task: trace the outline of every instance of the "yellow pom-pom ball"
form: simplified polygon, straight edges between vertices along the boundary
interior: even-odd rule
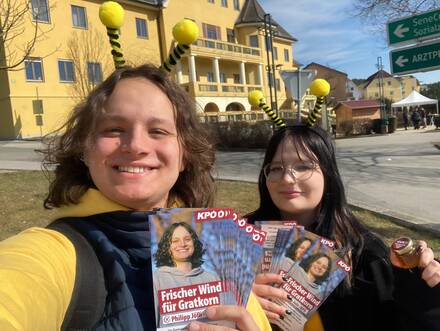
[[[258,105],[262,102],[261,101],[265,102],[263,93],[259,90],[252,90],[248,95],[248,99],[249,103],[253,106],[260,106]]]
[[[198,38],[199,34],[199,29],[196,23],[195,23],[191,20],[187,19],[183,19],[183,20],[177,23],[173,28],[172,33],[175,40],[180,44],[189,45],[191,44]]]
[[[120,4],[116,2],[112,1],[106,1],[100,6],[99,11],[99,16],[101,21],[106,27],[114,29],[119,29],[123,25],[124,19],[124,10]]]
[[[312,95],[319,96],[325,96],[329,94],[330,90],[330,85],[326,80],[322,79],[316,79],[311,83],[310,87],[310,91]]]

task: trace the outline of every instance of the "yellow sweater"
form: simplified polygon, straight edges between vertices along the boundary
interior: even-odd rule
[[[71,242],[63,235],[58,232],[43,228],[30,228],[0,243],[0,331],[54,331],[60,329],[71,298],[74,284],[76,268],[76,258],[75,249]],[[101,213],[127,209],[107,199],[96,190],[89,190],[82,198],[80,204],[60,209],[56,218],[70,216],[86,216]],[[255,296],[251,294],[247,308],[262,331],[271,331],[270,325],[264,313]]]

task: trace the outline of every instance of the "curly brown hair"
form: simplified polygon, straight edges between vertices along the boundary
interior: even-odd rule
[[[172,258],[170,250],[172,239],[174,232],[178,227],[182,227],[186,229],[191,236],[193,242],[194,248],[194,252],[191,257],[189,262],[191,262],[192,268],[200,267],[203,263],[202,257],[204,253],[203,245],[193,228],[188,224],[184,222],[180,222],[176,223],[173,223],[164,233],[158,245],[157,251],[155,255],[156,263],[157,268],[164,266],[174,267],[175,263]]]
[[[43,167],[47,176],[51,177],[51,171],[55,168],[54,177],[51,181],[48,194],[44,202],[44,207],[48,209],[69,204],[77,204],[82,195],[90,188],[96,188],[91,178],[87,167],[82,160],[83,153],[94,144],[98,124],[103,112],[103,106],[119,81],[129,78],[144,78],[156,85],[169,99],[173,104],[178,137],[183,149],[183,162],[185,169],[180,174],[169,195],[168,206],[177,200],[181,201],[185,207],[210,207],[213,203],[215,190],[214,181],[211,172],[215,159],[215,151],[209,134],[200,123],[196,114],[195,102],[179,85],[172,81],[164,71],[152,65],[147,64],[137,67],[126,67],[116,70],[103,82],[92,91],[85,100],[77,105],[73,110],[64,125],[55,131],[55,135],[45,136],[46,148],[39,151],[44,154]]]

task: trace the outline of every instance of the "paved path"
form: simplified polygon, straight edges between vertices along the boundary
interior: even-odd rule
[[[412,130],[399,131],[391,135],[385,135],[346,139],[340,139],[336,141],[338,162],[346,189],[349,202],[361,207],[394,217],[411,226],[419,226],[427,228],[440,234],[440,130]],[[256,182],[263,157],[263,151],[246,151],[242,152],[218,152],[215,173],[215,177],[225,179]],[[0,141],[0,171],[11,170],[41,170],[40,157],[33,150],[40,146],[38,142],[32,141]]]
[[[399,131],[391,135],[372,136],[347,139],[340,139],[336,141],[338,163],[347,193],[348,201],[354,205],[393,217],[405,224],[411,226],[420,226],[440,234],[440,130],[431,130],[410,131]],[[217,169],[216,174],[218,178],[256,182],[258,178],[258,174],[263,158],[263,152],[218,152],[217,157]]]

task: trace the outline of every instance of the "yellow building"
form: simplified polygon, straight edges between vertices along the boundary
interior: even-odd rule
[[[392,100],[392,102],[396,102],[401,100],[405,98],[415,89],[418,93],[420,89],[420,85],[418,81],[415,77],[411,76],[394,77],[384,70],[381,70],[367,78],[366,82],[359,87],[362,89],[364,99],[379,99],[380,95],[381,79],[382,76],[383,86],[383,96],[388,99]]]
[[[164,61],[174,44],[171,31],[174,25],[183,18],[191,19],[198,25],[201,32],[200,36],[183,59],[172,71],[173,77],[196,99],[201,117],[225,120],[251,120],[263,118],[262,111],[253,111],[247,101],[247,93],[254,89],[262,89],[269,101],[269,93],[266,52],[263,24],[265,12],[256,0],[141,0],[137,1],[119,1],[125,10],[125,20],[121,32],[121,42],[125,59],[129,64],[154,63],[158,65]],[[32,39],[36,22],[40,36],[29,57],[22,63],[19,71],[0,71],[0,138],[23,138],[43,135],[58,128],[74,105],[95,85],[104,79],[114,68],[105,29],[98,19],[99,2],[87,0],[58,1],[46,0],[30,0],[29,23],[25,24],[25,32],[14,39],[12,45],[0,44],[0,64],[6,62],[10,51]],[[277,69],[294,69],[292,46],[296,40],[278,24],[272,20],[274,34],[273,39],[275,65]],[[282,80],[277,70],[273,82],[277,89],[278,104],[290,110]]]

